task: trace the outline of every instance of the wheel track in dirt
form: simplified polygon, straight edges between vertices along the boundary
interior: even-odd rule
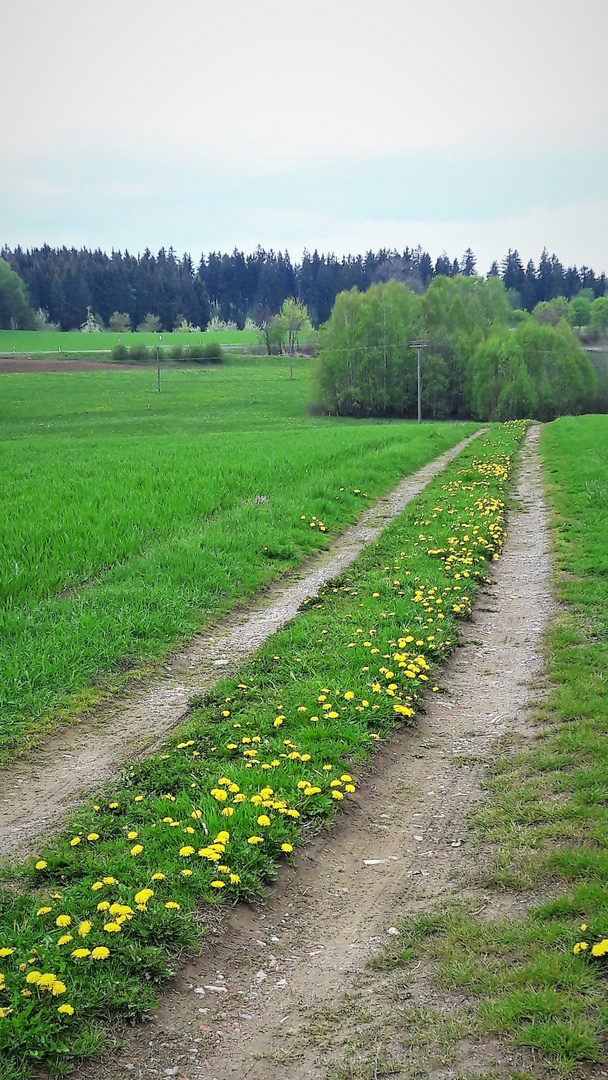
[[[112,1057],[82,1066],[73,1080],[120,1080],[170,1076],[187,1080],[325,1080],[339,1053],[340,1029],[324,1063],[307,1026],[311,1008],[349,1010],[349,992],[358,987],[373,1011],[385,1008],[374,978],[366,976],[366,962],[380,951],[390,926],[406,914],[432,910],[460,890],[467,892],[471,869],[479,869],[479,853],[468,858],[466,814],[483,801],[483,773],[497,748],[535,737],[536,731],[528,711],[537,690],[542,669],[541,644],[554,607],[550,587],[552,565],[548,513],[543,500],[538,444],[539,427],[530,428],[523,448],[516,498],[523,512],[511,513],[504,553],[491,569],[492,585],[480,592],[471,623],[464,625],[460,647],[440,675],[448,693],[433,696],[415,731],[403,728],[376,756],[353,801],[332,826],[300,851],[257,905],[240,904],[213,925],[202,957],[190,959],[165,993],[152,1023],[125,1034],[123,1050]],[[424,1074],[447,1080],[465,1069],[495,1068],[494,1076],[511,1077],[514,1067],[531,1066],[523,1050],[514,1057],[496,1040],[462,1040],[458,1043],[455,1065]],[[434,1006],[442,996],[423,970],[412,984],[412,997],[423,1007]],[[410,1076],[420,1077],[419,1063],[412,1061]],[[455,1007],[445,994],[444,1010]],[[372,1076],[362,1069],[348,1076]]]
[[[120,771],[126,762],[152,753],[170,731],[186,718],[192,699],[206,691],[254,654],[268,638],[296,616],[304,599],[316,596],[326,580],[338,577],[466,446],[486,430],[482,428],[406,478],[370,508],[353,525],[344,530],[328,549],[308,558],[299,568],[251,598],[246,606],[196,636],[170,658],[145,686],[115,697],[72,726],[65,727],[0,773],[0,858],[20,858],[37,847],[43,838],[58,830],[72,811]]]

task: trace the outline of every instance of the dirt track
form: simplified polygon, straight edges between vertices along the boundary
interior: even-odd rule
[[[497,748],[536,736],[527,711],[542,667],[540,647],[552,611],[550,542],[537,447],[539,428],[530,429],[523,453],[518,495],[524,513],[512,513],[503,557],[493,566],[493,585],[482,592],[459,649],[440,679],[448,693],[433,698],[415,733],[404,729],[378,755],[356,798],[331,830],[316,838],[281,875],[259,906],[238,905],[221,923],[212,927],[204,955],[188,963],[174,980],[151,1024],[126,1035],[124,1047],[114,1059],[90,1064],[77,1073],[78,1080],[123,1080],[127,1077],[174,1076],[179,1080],[320,1080],[331,1077],[367,1078],[393,1075],[449,1080],[464,1070],[492,1069],[492,1077],[508,1077],[524,1067],[541,1077],[550,1075],[526,1051],[511,1056],[497,1040],[460,1039],[454,1062],[443,1064],[411,1036],[420,1009],[435,1009],[438,1025],[467,1007],[465,1001],[433,987],[428,970],[417,971],[399,985],[365,967],[390,938],[389,929],[408,912],[431,911],[453,892],[476,895],[470,884],[476,863],[468,852],[466,814],[483,799],[484,768]],[[386,1059],[400,1068],[378,1067]],[[477,893],[482,906],[492,903]]]
[[[221,625],[194,638],[181,652],[175,654],[148,685],[102,706],[99,713],[57,733],[29,755],[0,773],[0,851],[6,859],[36,849],[44,835],[57,830],[65,817],[92,792],[118,773],[125,762],[152,752],[166,734],[186,717],[191,700],[256,652],[264,641],[296,616],[302,602],[317,593],[325,581],[340,575],[425,486],[473,439],[482,433],[483,428],[404,480],[360,517],[358,522],[344,531],[330,549],[310,558],[297,572],[271,587],[244,612],[224,620]]]

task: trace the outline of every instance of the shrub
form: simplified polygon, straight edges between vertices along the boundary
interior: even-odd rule
[[[145,344],[141,343],[136,343],[129,348],[129,358],[134,362],[146,362],[150,357],[149,351]]]
[[[184,346],[180,343],[176,343],[172,346],[171,353],[171,358],[175,360],[184,360]]]
[[[203,348],[203,359],[215,363],[220,363],[224,358],[224,353],[220,344],[218,341],[213,341],[206,344]]]
[[[129,356],[129,352],[126,346],[122,342],[118,342],[113,348],[111,352],[111,357],[114,362],[123,362],[127,360]]]
[[[187,346],[186,357],[188,360],[200,363],[205,359],[204,352],[204,346],[200,343]]]

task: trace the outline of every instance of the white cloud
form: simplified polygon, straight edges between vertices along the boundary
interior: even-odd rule
[[[419,244],[435,258],[445,249],[451,257],[461,257],[467,247],[471,247],[477,257],[479,271],[486,273],[493,260],[505,256],[509,247],[517,249],[525,264],[530,257],[536,264],[544,246],[551,253],[555,252],[565,265],[591,265],[597,273],[608,270],[608,197],[583,203],[575,203],[556,209],[539,209],[525,215],[487,221],[409,221],[401,220],[377,221],[369,219],[358,223],[340,233],[324,232],[306,240],[308,247],[315,246],[321,251],[332,251],[338,255],[364,251],[368,249],[414,247]],[[303,245],[302,238],[294,235],[289,250],[299,251]]]

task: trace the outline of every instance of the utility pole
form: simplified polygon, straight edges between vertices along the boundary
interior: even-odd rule
[[[160,357],[160,347],[162,340],[162,335],[159,335],[158,341],[159,343],[156,348],[157,364],[157,389],[160,394],[161,391],[161,380]]]
[[[424,341],[416,341],[408,343],[408,348],[416,348],[417,352],[417,421],[420,425],[422,421],[421,394],[421,349],[428,347],[428,342]]]

